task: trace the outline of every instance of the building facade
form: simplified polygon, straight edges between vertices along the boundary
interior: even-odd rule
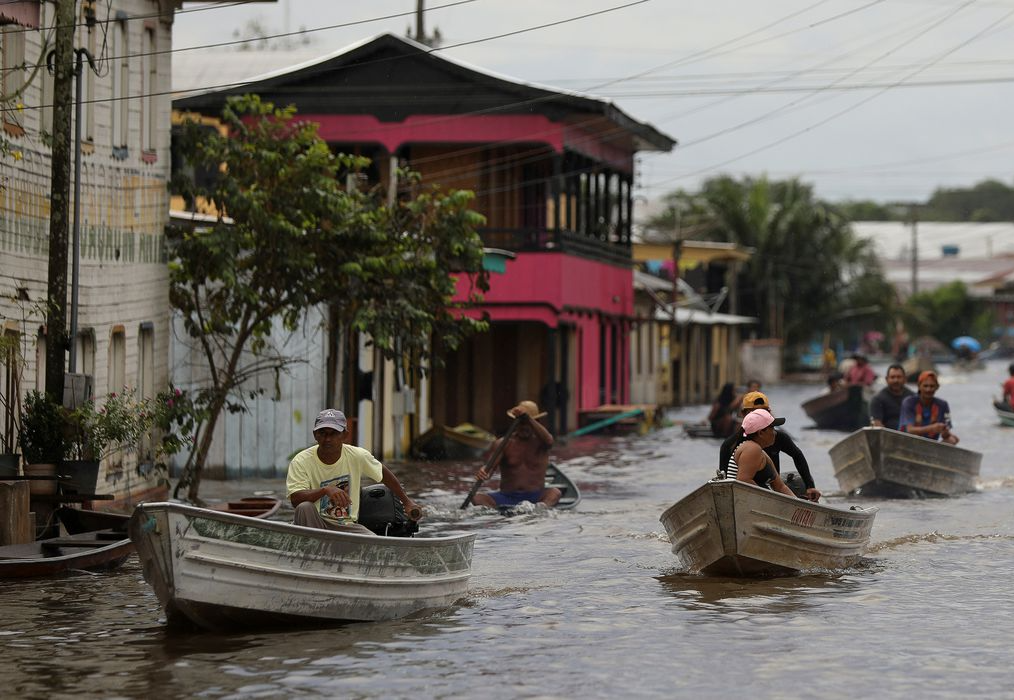
[[[117,0],[107,3],[81,2],[78,6],[74,47],[87,50],[95,62],[95,70],[86,66],[82,79],[80,193],[80,249],[75,366],[67,370],[88,376],[93,395],[99,399],[110,392],[135,391],[139,397],[154,397],[168,382],[169,310],[164,231],[168,219],[169,127],[170,46],[175,2],[168,0]],[[4,333],[22,348],[23,362],[12,353],[3,359],[4,438],[16,441],[17,417],[13,407],[20,404],[27,390],[44,388],[46,347],[45,306],[48,278],[51,158],[49,143],[53,117],[53,78],[45,68],[47,54],[52,48],[54,3],[23,1],[0,6],[0,47],[3,57],[3,135],[7,150],[0,158],[0,319]],[[132,454],[103,460],[98,490],[113,493],[117,500],[106,505],[115,507],[165,491],[164,485]],[[72,272],[68,272],[68,294],[72,285]]]
[[[551,428],[561,433],[577,425],[580,412],[604,403],[629,401],[629,336],[634,317],[631,249],[634,155],[641,150],[670,150],[676,142],[650,126],[632,119],[608,101],[508,79],[447,59],[412,41],[386,33],[330,55],[247,81],[235,88],[202,92],[173,101],[176,111],[217,115],[228,95],[251,92],[279,105],[295,104],[300,117],[319,124],[319,133],[335,150],[370,157],[372,164],[363,177],[371,184],[393,184],[392,173],[402,165],[420,172],[425,183],[475,192],[474,208],[487,218],[480,233],[487,248],[509,253],[503,273],[492,277],[490,290],[470,313],[491,319],[491,332],[473,338],[446,357],[446,366],[426,373],[399,371],[360,352],[353,373],[346,372],[342,392],[329,391],[348,400],[364,395],[355,385],[362,373],[372,372],[370,400],[355,401],[359,441],[385,457],[404,454],[412,439],[435,423],[471,422],[493,430],[505,428],[505,411],[521,399],[532,398],[547,406]]]

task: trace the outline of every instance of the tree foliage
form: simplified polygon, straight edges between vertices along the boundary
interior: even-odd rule
[[[740,272],[739,287],[741,312],[759,317],[761,335],[782,338],[789,346],[805,342],[817,333],[834,327],[839,320],[859,312],[885,316],[894,296],[885,280],[870,243],[855,237],[847,220],[826,204],[813,198],[812,188],[796,180],[778,181],[750,178],[740,180],[723,176],[706,181],[697,194],[679,190],[666,197],[670,211],[647,225],[657,232],[673,229],[677,219],[678,229],[696,238],[730,242],[753,249],[753,255]]]
[[[223,410],[243,410],[242,384],[261,373],[282,371],[296,360],[273,347],[272,332],[296,329],[310,308],[327,303],[336,309],[342,328],[366,332],[389,359],[406,352],[424,361],[436,362],[430,351],[432,337],[452,349],[484,323],[463,317],[449,306],[454,290],[453,272],[470,275],[477,293],[487,288],[482,266],[482,243],[475,230],[483,218],[468,208],[471,193],[421,191],[417,177],[404,172],[404,196],[390,204],[381,191],[346,190],[340,176],[367,166],[366,159],[333,153],[318,135],[316,124],[296,120],[294,107],[278,108],[253,96],[230,98],[221,114],[226,136],[189,123],[183,131],[179,150],[195,169],[218,171],[217,177],[205,180],[185,171],[173,182],[176,191],[193,200],[209,202],[220,217],[212,226],[170,232],[170,297],[189,335],[200,347],[209,383],[195,399],[207,408],[177,492],[186,485],[194,501],[216,423]]]
[[[1014,220],[1014,188],[996,180],[988,179],[967,188],[938,188],[925,203],[906,202],[880,203],[864,200],[840,202],[834,206],[850,221],[895,221],[906,222],[911,220],[913,209],[918,212],[919,219],[923,221],[948,222],[1006,222]]]
[[[914,336],[930,335],[947,344],[956,337],[967,335],[979,338],[988,338],[992,336],[993,316],[984,302],[969,295],[966,286],[959,280],[927,292],[922,292],[912,296],[907,300],[902,312],[907,326]]]

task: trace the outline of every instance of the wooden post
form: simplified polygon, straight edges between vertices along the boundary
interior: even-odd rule
[[[19,544],[26,544],[34,541],[34,533],[29,515],[29,483],[25,480],[0,482],[0,545]]]

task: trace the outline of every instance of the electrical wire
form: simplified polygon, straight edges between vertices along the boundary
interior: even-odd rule
[[[1014,16],[1014,9],[972,36],[942,53],[936,58],[893,83],[880,89],[872,95],[832,114],[802,129],[798,130],[776,140],[712,166],[660,182],[653,183],[655,187],[677,180],[693,177],[712,171],[777,146],[822,126],[866,104],[882,95],[889,90],[896,88],[930,67],[940,60],[980,38],[985,33]],[[958,9],[963,9],[977,0],[968,0]]]

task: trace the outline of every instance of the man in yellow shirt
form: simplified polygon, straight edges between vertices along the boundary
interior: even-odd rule
[[[413,520],[419,520],[421,510],[406,493],[395,475],[368,451],[358,446],[345,444],[349,438],[346,416],[336,409],[327,409],[320,412],[315,421],[313,435],[318,444],[297,453],[288,466],[287,481],[287,494],[295,510],[294,524],[310,527],[368,534],[374,534],[358,522],[361,481],[363,476],[386,485],[403,504],[406,514]]]

